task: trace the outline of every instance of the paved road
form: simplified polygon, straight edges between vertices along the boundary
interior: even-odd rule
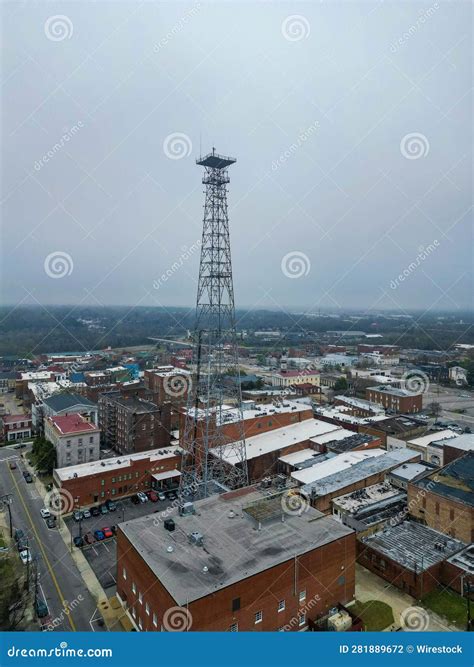
[[[38,556],[40,593],[46,601],[56,629],[60,631],[87,631],[99,629],[96,623],[89,622],[98,616],[95,602],[86,587],[68,550],[56,528],[49,530],[40,515],[43,502],[34,484],[26,484],[21,471],[25,469],[20,457],[22,450],[16,450],[11,447],[0,448],[0,490],[4,493],[11,493],[14,499],[11,506],[14,528],[21,528],[27,536],[33,557]],[[7,460],[14,457],[17,466],[17,470],[10,470]],[[72,605],[72,609],[69,614],[63,612]]]

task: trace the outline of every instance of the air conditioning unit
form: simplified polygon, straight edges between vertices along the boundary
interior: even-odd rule
[[[194,531],[189,535],[189,539],[190,543],[196,546],[203,546],[203,536],[200,532]]]

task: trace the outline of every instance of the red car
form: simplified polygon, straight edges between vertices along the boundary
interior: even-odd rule
[[[102,529],[105,539],[113,537],[113,533],[110,527],[103,527]]]
[[[150,501],[155,502],[159,501],[158,500],[158,497],[156,493],[152,490],[150,490],[146,492],[146,494]]]

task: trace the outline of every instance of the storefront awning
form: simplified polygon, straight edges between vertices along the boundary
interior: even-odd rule
[[[158,481],[171,478],[176,477],[181,475],[181,472],[176,469],[172,470],[166,471],[159,473],[154,474],[153,473],[152,478]]]

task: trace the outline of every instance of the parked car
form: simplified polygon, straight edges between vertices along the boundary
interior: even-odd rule
[[[167,493],[167,495],[168,499],[172,500],[176,500],[177,498],[177,496],[175,492],[173,491],[171,491]]]
[[[104,504],[103,503],[100,507],[100,513],[104,515],[108,513],[109,511],[106,505]]]
[[[26,478],[30,476],[30,473],[26,470],[22,472],[22,474],[26,481]]]
[[[17,467],[14,461],[10,461],[9,464],[9,468],[12,470],[16,469]]]
[[[109,538],[113,537],[113,532],[110,527],[104,527],[103,526],[102,531],[104,535],[104,538]]]
[[[39,598],[37,598],[34,606],[35,608],[36,615],[38,618],[42,618],[46,617],[49,613],[49,611],[47,605],[44,601]]]
[[[56,521],[55,517],[49,517],[46,522],[47,526],[47,527],[51,529],[56,527]]]
[[[14,446],[14,448],[15,450],[22,449],[26,447],[26,445],[25,443],[21,443]]]
[[[44,508],[43,507],[40,511],[40,513],[43,519],[47,519],[50,518],[51,515],[48,509]]]
[[[28,484],[33,482],[33,479],[29,473],[25,476],[25,482],[28,483]]]
[[[84,543],[84,541],[82,537],[81,536],[77,536],[73,538],[74,545],[78,548],[79,548],[83,547]]]
[[[20,529],[16,529],[14,533],[14,538],[16,542],[17,542],[23,538],[25,537],[24,531]]]
[[[31,555],[29,549],[23,549],[19,554],[21,560],[24,565],[27,565],[27,563],[31,563],[32,560]]]
[[[85,509],[83,512],[83,519],[88,519],[92,517],[91,513],[89,509]]]
[[[137,492],[137,495],[141,503],[144,503],[148,501],[148,498],[145,493],[141,492]]]
[[[146,492],[146,494],[149,500],[153,502],[157,502],[158,501],[158,497],[154,490],[150,490]]]
[[[92,507],[91,507],[90,511],[92,516],[94,516],[95,517],[100,515],[100,508],[96,506]]]
[[[111,512],[116,511],[117,507],[114,501],[108,499],[105,504],[109,512]]]
[[[166,495],[163,491],[159,491],[157,495],[158,495],[158,499],[161,501],[165,501],[166,499]]]
[[[101,541],[105,539],[105,538],[104,534],[102,530],[95,530],[94,532],[94,536],[97,541]]]
[[[83,513],[80,511],[75,511],[73,514],[74,521],[78,522],[82,520],[83,516]]]
[[[116,525],[112,525],[111,528],[113,534],[115,535],[117,531],[117,527]]]
[[[130,499],[133,504],[139,504],[141,502],[138,496],[138,494],[134,494]]]
[[[25,538],[21,538],[17,543],[17,548],[19,552],[21,552],[28,549],[28,540]]]
[[[93,532],[89,532],[84,535],[84,540],[86,544],[93,544],[95,541],[95,539],[92,533]]]

